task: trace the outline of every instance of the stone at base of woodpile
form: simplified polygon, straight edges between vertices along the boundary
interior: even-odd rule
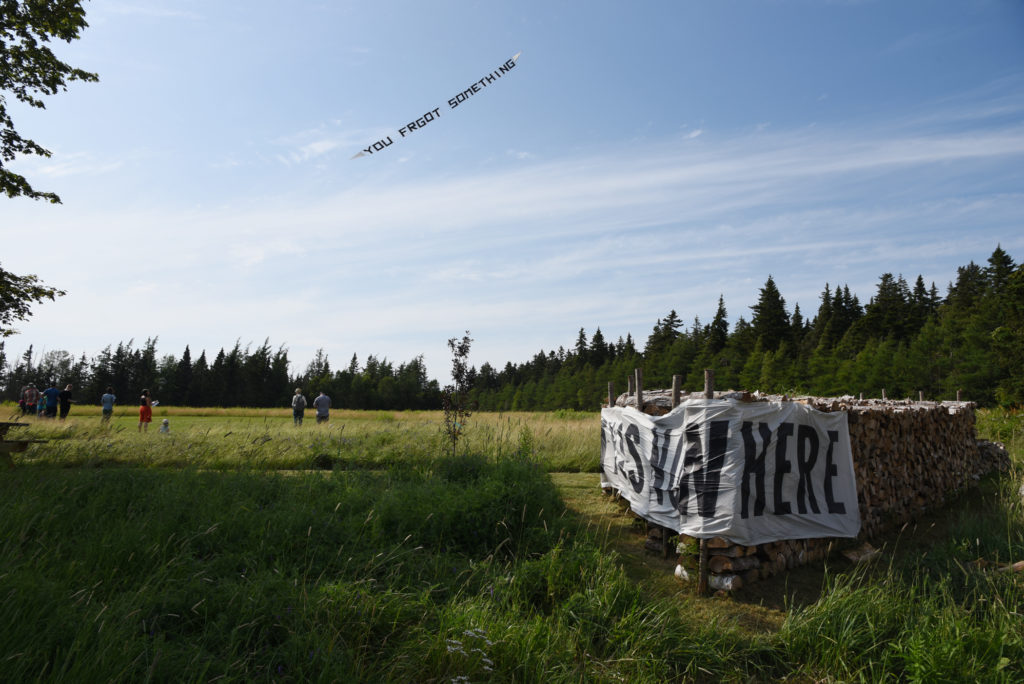
[[[741,589],[743,585],[743,581],[740,576],[733,574],[711,574],[708,579],[708,583],[711,588],[724,591],[732,591]]]
[[[869,562],[875,560],[880,556],[881,552],[870,544],[866,542],[857,548],[844,550],[841,554],[853,563],[858,564]]]

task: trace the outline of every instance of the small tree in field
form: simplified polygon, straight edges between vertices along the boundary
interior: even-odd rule
[[[467,382],[469,369],[467,360],[472,340],[469,336],[469,330],[461,339],[454,338],[448,339],[448,346],[452,354],[452,376],[453,384],[446,385],[442,392],[444,415],[444,428],[447,439],[451,442],[452,456],[456,455],[457,443],[466,419],[471,415],[466,400]]]

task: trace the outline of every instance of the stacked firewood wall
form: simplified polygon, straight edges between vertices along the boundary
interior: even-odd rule
[[[820,411],[847,411],[862,526],[858,542],[871,540],[950,500],[951,496],[993,470],[1007,470],[1010,459],[1000,445],[976,441],[974,405],[966,402],[921,402],[844,398],[793,398],[741,393],[716,393],[716,398],[731,397],[746,401],[791,400],[811,405]],[[749,547],[734,545],[721,537],[707,541],[711,587],[729,590],[801,565],[821,560],[839,545],[850,546],[850,540],[823,539],[785,540]],[[684,536],[679,539],[680,571],[696,567],[697,541]],[[667,550],[669,531],[650,525],[648,547],[653,548],[660,542]],[[661,401],[648,403],[645,392],[645,411],[658,416],[666,411]],[[628,398],[624,396],[616,404],[625,404]]]

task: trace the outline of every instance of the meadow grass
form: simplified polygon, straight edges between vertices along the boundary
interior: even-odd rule
[[[317,424],[309,414],[301,427],[294,427],[290,409],[196,409],[159,406],[154,409],[154,421],[145,433],[139,433],[137,411],[119,407],[108,424],[100,423],[100,409],[76,406],[66,421],[29,418],[29,427],[12,432],[10,437],[44,439],[47,443],[32,446],[21,459],[26,464],[47,464],[68,467],[122,465],[165,467],[194,466],[208,468],[304,469],[327,466],[344,469],[374,469],[399,464],[414,466],[438,451],[442,442],[441,412],[332,411],[329,423]],[[460,450],[498,455],[516,447],[522,434],[532,437],[531,450],[542,467],[553,472],[599,472],[597,455],[600,448],[599,415],[574,412],[482,414],[472,416],[460,441]],[[158,434],[161,419],[170,420],[170,434]]]
[[[1024,677],[1024,585],[1021,574],[999,571],[1000,564],[1024,558],[1022,420],[1012,412],[981,412],[978,430],[1011,446],[1015,468],[1004,478],[990,478],[927,525],[908,529],[885,545],[887,563],[856,569],[834,559],[817,571],[818,598],[776,610],[746,601],[742,592],[730,598],[703,598],[665,577],[664,564],[643,562],[642,532],[623,544],[609,533],[607,511],[628,521],[597,488],[598,417],[570,413],[473,415],[457,457],[444,456],[438,412],[333,412],[329,424],[293,427],[289,410],[156,408],[171,421],[171,434],[138,433],[135,415],[127,411],[105,426],[78,406],[69,421],[34,421],[17,435],[49,440],[15,456],[16,467],[0,477],[0,671],[6,681],[251,681],[480,682],[847,681],[1021,681]],[[554,484],[572,480],[572,490]]]

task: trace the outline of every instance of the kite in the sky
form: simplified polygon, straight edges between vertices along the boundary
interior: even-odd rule
[[[455,96],[447,100],[448,110],[453,110],[490,85],[495,83],[514,68],[521,52],[519,52],[494,70],[486,75]],[[400,138],[404,138],[416,131],[420,130],[433,121],[440,118],[441,107],[436,107],[398,129],[397,134]],[[351,159],[374,154],[393,144],[392,136],[386,136],[385,138],[377,141],[355,154]]]

